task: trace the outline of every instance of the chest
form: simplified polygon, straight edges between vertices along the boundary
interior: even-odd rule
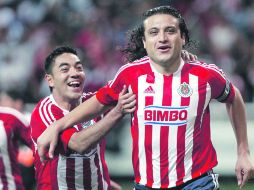
[[[198,113],[202,113],[201,109],[205,109],[208,105],[211,98],[211,90],[208,83],[207,83],[197,76],[189,74],[185,76],[181,76],[176,74],[177,75],[167,76],[160,75],[154,77],[154,80],[148,81],[146,75],[140,76],[137,80],[134,86],[133,91],[137,96],[137,104],[138,110],[137,112],[138,116],[146,120],[151,120],[153,121],[158,120],[177,121],[181,120],[186,121],[188,117],[189,119],[197,116]]]

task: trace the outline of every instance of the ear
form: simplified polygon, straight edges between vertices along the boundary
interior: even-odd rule
[[[47,82],[49,87],[53,87],[54,85],[54,80],[52,75],[51,74],[47,74],[45,75],[45,79]]]
[[[186,44],[185,35],[183,35],[181,36],[182,40],[182,46],[184,46]]]
[[[144,48],[145,50],[146,48],[146,44],[145,37],[143,35],[142,40]]]

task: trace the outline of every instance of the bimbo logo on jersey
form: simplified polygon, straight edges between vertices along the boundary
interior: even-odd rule
[[[145,124],[148,125],[155,125],[176,126],[183,125],[187,123],[188,111],[187,112],[188,106],[175,107],[167,106],[146,106],[144,110],[144,116]]]

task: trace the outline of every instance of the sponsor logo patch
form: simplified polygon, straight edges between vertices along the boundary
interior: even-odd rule
[[[188,106],[177,107],[163,106],[146,106],[144,110],[144,117],[145,125],[153,125],[172,126],[176,126],[183,125],[187,123],[188,113]]]

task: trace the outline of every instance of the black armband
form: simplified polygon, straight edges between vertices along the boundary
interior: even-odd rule
[[[217,99],[216,97],[217,101],[222,102],[224,102],[228,97],[231,91],[231,86],[229,81],[227,79],[226,81],[226,85],[223,91],[219,97],[218,95]]]

